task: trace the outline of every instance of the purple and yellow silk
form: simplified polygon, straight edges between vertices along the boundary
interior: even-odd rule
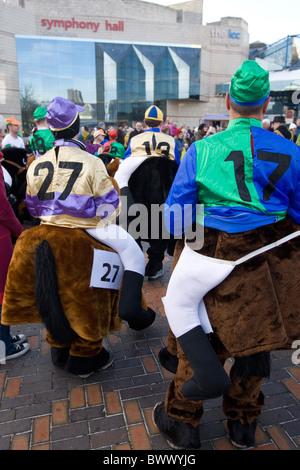
[[[54,148],[31,164],[27,173],[27,192],[25,201],[30,214],[41,219],[42,223],[72,228],[78,227],[84,229],[98,227],[102,227],[111,223],[115,220],[120,210],[120,202],[117,190],[115,189],[103,163],[99,158],[95,157],[75,146],[60,146],[57,159]]]

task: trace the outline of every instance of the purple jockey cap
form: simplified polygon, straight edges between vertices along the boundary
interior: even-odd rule
[[[69,128],[73,124],[77,118],[79,113],[85,110],[85,108],[81,106],[77,105],[66,99],[61,97],[55,97],[52,101],[47,108],[47,121],[49,126],[52,131],[62,131]]]

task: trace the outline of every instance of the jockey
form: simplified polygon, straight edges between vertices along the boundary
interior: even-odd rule
[[[184,448],[200,448],[198,421],[203,413],[203,400],[223,393],[230,438],[235,444],[245,447],[253,445],[256,420],[263,404],[260,388],[263,378],[269,375],[269,366],[258,359],[257,369],[251,366],[252,356],[243,370],[238,372],[239,356],[247,355],[247,350],[269,355],[272,345],[287,347],[289,341],[270,315],[278,305],[277,317],[287,322],[286,331],[297,334],[299,322],[291,328],[288,308],[283,300],[290,284],[289,302],[295,310],[299,304],[292,287],[297,283],[297,250],[293,250],[291,239],[299,235],[300,213],[300,189],[299,178],[300,150],[295,144],[262,128],[262,120],[267,110],[270,99],[269,73],[261,68],[255,61],[245,61],[232,77],[230,91],[225,100],[230,116],[228,130],[194,143],[188,150],[182,161],[165,204],[165,219],[172,233],[180,228],[187,229],[182,223],[185,207],[192,207],[193,220],[203,225],[205,235],[203,247],[198,254],[186,244],[172,273],[164,303],[170,328],[177,339],[178,372],[169,388],[165,402],[156,406],[154,413],[154,421],[161,432],[172,444]],[[237,358],[231,374],[232,386],[221,372],[221,353],[218,360],[207,337],[208,332],[215,339],[217,346],[228,344],[227,354]],[[275,249],[279,243],[287,244],[286,255],[282,250],[279,258]],[[288,283],[285,263],[292,255],[291,270]],[[181,208],[170,223],[170,214],[174,206]],[[204,214],[197,214],[197,207],[201,203],[204,207]],[[248,260],[257,253],[262,255],[251,264]],[[259,329],[254,319],[267,326]],[[261,290],[260,279],[268,286]],[[246,327],[247,334],[240,334]],[[279,282],[282,278],[285,282],[284,286]],[[174,428],[179,431],[175,438]],[[238,264],[236,272],[231,271]],[[239,352],[233,355],[231,350]]]
[[[117,251],[120,257],[124,267],[123,285],[119,305],[119,316],[124,320],[128,321],[130,327],[139,330],[147,327],[154,322],[155,313],[150,309],[146,311],[141,308],[142,287],[145,269],[145,259],[139,247],[131,236],[120,227],[116,226],[115,222],[121,208],[118,191],[108,173],[102,160],[86,152],[84,144],[78,140],[80,129],[80,122],[79,113],[85,109],[61,97],[55,97],[47,109],[47,121],[55,139],[53,148],[33,162],[29,169],[27,176],[27,190],[25,202],[32,216],[40,218],[42,224],[55,225],[60,227],[84,229],[93,237]]]
[[[164,119],[162,111],[156,106],[152,105],[146,111],[144,117],[144,121],[147,127],[143,133],[136,135],[130,139],[124,158],[115,176],[115,178],[121,190],[121,195],[127,197],[128,208],[134,203],[131,192],[128,187],[128,182],[132,174],[143,162],[149,158],[166,158],[176,162],[179,166],[180,162],[180,155],[174,138],[160,131]],[[149,260],[146,267],[145,275],[152,280],[156,279],[164,274],[163,265],[164,254],[168,246],[168,240],[150,238],[147,252]]]

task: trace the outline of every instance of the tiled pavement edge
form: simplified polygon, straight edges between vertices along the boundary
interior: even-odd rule
[[[156,281],[144,281],[144,291],[147,303],[158,312],[155,323],[144,332],[131,331],[125,323],[120,333],[109,335],[106,343],[114,355],[115,360],[113,366],[86,379],[80,379],[52,365],[49,347],[45,340],[45,329],[43,325],[31,324],[12,327],[12,332],[26,333],[31,347],[30,352],[19,358],[0,365],[0,450],[171,450],[152,422],[152,409],[155,404],[163,400],[172,374],[161,367],[158,361],[158,352],[167,342],[168,327],[161,300],[165,293],[171,269],[171,259],[167,255],[164,262],[165,275]],[[265,380],[263,387],[266,401],[257,429],[255,450],[300,450],[300,368],[291,362],[292,351],[272,353],[272,371],[270,379]],[[226,434],[226,419],[222,410],[222,398],[205,402],[205,412],[201,422],[202,450],[234,450]]]

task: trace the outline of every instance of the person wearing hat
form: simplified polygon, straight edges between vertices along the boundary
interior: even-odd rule
[[[184,146],[186,142],[183,136],[183,132],[181,128],[178,128],[175,133],[175,137],[174,138],[176,142],[180,156],[180,159],[182,159],[182,152],[184,148]]]
[[[291,139],[295,144],[297,140],[296,134],[297,126],[295,123],[291,123],[289,126],[289,130],[291,133]]]
[[[85,141],[84,144],[87,152],[93,155],[97,156],[103,152],[103,143],[107,141],[105,138],[106,137],[102,129],[101,129],[94,131],[93,138],[93,143],[92,143]]]
[[[129,142],[124,159],[128,158],[130,156],[157,156],[168,155],[169,158],[180,164],[180,157],[174,138],[163,133],[162,134],[160,129],[164,121],[163,114],[161,110],[156,106],[152,105],[145,111],[144,121],[146,128],[144,132],[133,137]]]
[[[131,328],[139,330],[148,327],[155,320],[155,313],[150,309],[143,309],[142,298],[142,287],[145,269],[145,262],[144,257],[139,247],[132,237],[120,227],[115,225],[115,221],[120,211],[120,203],[118,189],[113,180],[109,175],[104,164],[100,159],[86,152],[84,144],[78,140],[80,129],[80,118],[79,113],[85,109],[61,97],[57,97],[52,100],[47,109],[47,121],[55,139],[53,148],[30,165],[27,175],[27,189],[25,202],[30,213],[33,217],[39,217],[42,225],[73,229],[79,228],[87,231],[90,236],[113,249],[119,254],[124,270],[122,286],[118,308],[119,317],[127,321]],[[84,346],[82,355],[86,358],[87,368],[91,366],[89,359],[96,347],[102,367],[110,365],[112,361],[110,355],[102,346],[102,339],[91,345],[89,341],[85,342],[86,338],[82,337],[81,342]],[[80,376],[94,372],[83,370],[85,366],[83,358],[78,359],[73,352],[71,364],[67,367],[69,371],[75,373],[80,365]],[[49,342],[55,349],[55,342]],[[108,318],[103,318],[104,323]]]
[[[103,149],[104,153],[109,153],[110,151],[111,144],[117,142],[118,134],[118,133],[115,129],[111,129],[108,133],[109,140],[103,144]]]
[[[99,129],[94,132],[94,143],[100,144],[103,148],[103,145],[107,142],[108,142],[107,136],[103,129]]]
[[[179,166],[180,162],[180,154],[175,139],[171,136],[160,131],[164,120],[162,111],[156,106],[152,105],[145,111],[144,121],[146,128],[144,132],[135,136],[130,140],[124,156],[124,161],[115,176],[117,178],[127,170],[128,161],[125,166],[124,164],[128,158],[134,163],[134,159],[138,157],[142,163],[143,158],[167,156],[170,160],[174,160]],[[156,239],[151,239],[149,242],[150,246],[147,251],[149,260],[147,264],[145,274],[148,278],[153,280],[164,275],[163,264],[164,254],[168,245],[168,240]],[[121,177],[128,182],[130,175],[129,173],[127,177]],[[128,167],[130,170],[130,165]]]
[[[161,364],[176,375],[169,386],[164,402],[156,404],[153,413],[153,419],[156,426],[172,447],[190,449],[201,448],[201,439],[199,422],[203,414],[203,403],[205,399],[223,395],[223,410],[227,418],[227,424],[230,441],[237,447],[246,448],[254,445],[257,422],[264,404],[264,397],[261,388],[264,378],[270,375],[270,351],[289,348],[300,335],[300,306],[297,286],[300,282],[299,267],[300,255],[300,185],[299,176],[300,150],[294,143],[262,128],[262,120],[268,108],[270,87],[269,74],[254,61],[246,60],[232,76],[230,90],[225,99],[230,118],[228,128],[223,132],[192,144],[182,160],[165,205],[165,224],[173,234],[188,233],[189,225],[182,224],[185,207],[192,208],[194,222],[202,226],[204,237],[202,249],[196,251],[182,240],[177,241],[173,259],[172,273],[163,303],[170,327],[168,346],[158,353]],[[231,385],[222,380],[220,368],[228,358],[235,358],[230,373]],[[181,213],[171,221],[170,216],[173,206],[181,206]],[[219,367],[216,362],[216,354],[219,359]],[[204,207],[198,212],[199,204]]]
[[[2,148],[14,147],[19,148],[25,148],[24,142],[23,140],[19,135],[19,126],[22,124],[13,117],[10,118],[6,119],[6,127],[8,131],[8,132],[2,141]]]
[[[30,138],[29,144],[32,151],[36,159],[44,154],[53,147],[54,137],[48,125],[46,116],[47,114],[47,109],[44,107],[38,107],[34,112],[33,116],[35,124],[35,128],[32,130],[32,134]]]
[[[275,116],[273,121],[272,126],[273,131],[275,131],[277,130],[279,126],[285,125],[286,121],[285,122],[285,117],[280,115],[281,116]]]

